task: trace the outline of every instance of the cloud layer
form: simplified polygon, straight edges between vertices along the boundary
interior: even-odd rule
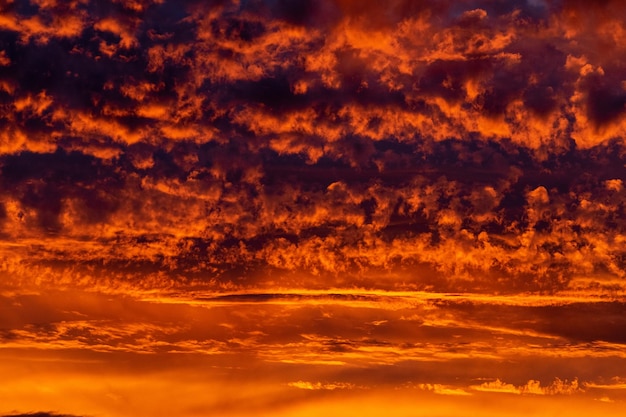
[[[424,288],[513,291],[551,291],[564,289],[578,276],[602,278],[582,285],[622,291],[624,273],[624,122],[624,62],[605,58],[623,54],[620,2],[592,3],[593,14],[577,2],[512,2],[505,6],[485,1],[456,3],[396,2],[386,6],[360,6],[344,1],[305,2],[110,2],[13,1],[4,7],[1,69],[3,118],[1,158],[5,270],[19,274],[22,268],[86,276],[104,268],[110,276],[165,270],[169,284],[193,277],[226,285],[329,285],[328,275],[336,285]]]
[[[626,80],[625,3],[620,1],[537,0],[387,1],[384,5],[348,0],[109,0],[8,0],[0,6],[0,355],[0,374],[15,377],[0,389],[0,414],[45,417],[55,414],[28,410],[56,410],[73,415],[116,416],[223,414],[312,415],[369,404],[372,410],[385,410],[392,390],[399,390],[398,411],[456,415],[470,408],[485,416],[526,409],[532,415],[588,410],[618,416],[624,401],[624,304],[626,300]],[[179,408],[156,401],[164,392],[181,397]]]

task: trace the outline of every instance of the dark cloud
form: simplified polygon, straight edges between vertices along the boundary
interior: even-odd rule
[[[62,414],[47,412],[32,412],[34,413],[12,414],[1,416],[4,417],[78,417],[78,416],[66,414]]]
[[[101,160],[78,152],[66,152],[59,148],[54,154],[25,152],[4,157],[2,167],[2,182],[6,197],[18,199],[25,208],[35,210],[38,225],[48,231],[59,232],[62,226],[59,222],[63,201],[67,199],[76,199],[79,204],[76,214],[84,223],[103,222],[115,208],[116,204],[114,193],[122,187],[123,181],[110,166],[103,165]]]
[[[5,157],[2,172],[6,199],[17,199],[28,226],[30,209],[36,225],[48,232],[78,237],[85,227],[112,227],[116,234],[101,236],[93,252],[80,254],[82,266],[104,267],[113,274],[166,270],[177,276],[200,276],[210,270],[213,277],[234,282],[244,277],[248,285],[278,274],[303,273],[311,267],[315,274],[347,274],[358,283],[376,286],[383,284],[357,276],[362,271],[408,271],[422,267],[427,272],[403,282],[418,289],[433,285],[440,290],[557,291],[567,288],[573,273],[588,273],[605,269],[619,275],[624,266],[619,246],[600,253],[594,249],[607,231],[619,230],[625,218],[619,198],[622,171],[621,144],[612,149],[577,150],[539,162],[523,148],[495,143],[455,141],[432,143],[428,153],[392,142],[378,148],[356,138],[342,143],[345,162],[327,158],[310,165],[300,158],[269,153],[259,158],[244,144],[201,146],[183,142],[168,150],[133,144],[121,159],[108,164],[92,156],[59,150],[52,154],[23,153]],[[50,265],[73,265],[73,248],[51,246],[29,262]],[[474,274],[471,282],[455,282],[454,275]],[[446,254],[449,250],[466,254],[453,262]],[[14,223],[16,211],[7,211],[5,222]],[[405,249],[419,244],[420,251],[408,254]],[[135,224],[133,229],[121,230],[119,224]],[[589,259],[589,264],[575,261],[580,255]],[[586,175],[573,176],[568,173],[582,170]],[[381,254],[374,245],[382,245],[387,253]],[[382,169],[373,164],[377,160],[385,163]],[[5,225],[6,233],[20,233]],[[355,244],[360,247],[358,255],[351,251]],[[522,235],[532,236],[524,242]]]
[[[590,86],[588,93],[588,115],[596,126],[600,127],[622,117],[626,111],[626,91],[622,88],[621,83],[617,83],[612,86],[602,84]]]
[[[617,302],[593,302],[589,303],[581,302],[562,305],[532,306],[482,305],[469,302],[458,302],[443,300],[434,303],[444,310],[450,309],[456,311],[455,316],[487,325],[497,326],[504,318],[507,325],[519,330],[533,331],[545,336],[555,336],[563,339],[568,343],[580,343],[603,342],[624,344],[625,340],[621,331],[625,324],[619,313],[624,307],[623,303]]]
[[[571,15],[586,21],[577,2],[473,2],[461,4],[395,1],[383,7],[340,1],[309,2],[255,1],[241,2],[92,2],[67,4],[15,1],[1,26],[0,86],[3,110],[2,177],[3,236],[7,239],[46,237],[46,248],[26,262],[32,266],[91,270],[105,268],[116,277],[165,270],[175,281],[191,276],[251,286],[275,277],[311,276],[315,286],[329,277],[347,276],[363,285],[395,287],[371,277],[382,272],[409,275],[400,285],[411,288],[517,291],[560,291],[570,288],[574,274],[624,276],[620,228],[624,223],[623,190],[624,170],[622,64],[589,52],[615,21],[616,2],[593,4],[598,31],[570,22]],[[602,47],[619,55],[622,46],[606,37]],[[91,243],[79,251],[62,239]]]
[[[338,398],[345,410],[350,401],[405,396],[414,412],[416,397],[430,414],[455,414],[452,408],[429,408],[439,395],[449,405],[494,406],[531,412],[527,400],[566,415],[557,404],[593,409],[623,398],[624,297],[626,293],[625,112],[623,1],[434,1],[394,0],[379,4],[349,0],[296,1],[270,0],[215,1],[135,0],[15,0],[0,7],[0,372],[12,377],[0,390],[1,411],[58,409],[92,415],[200,413],[221,415],[310,414],[309,404],[331,407]],[[53,412],[29,412],[12,416],[71,417]],[[75,398],[73,409],[60,406]]]

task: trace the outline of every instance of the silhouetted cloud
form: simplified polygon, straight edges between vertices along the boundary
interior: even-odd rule
[[[477,1],[462,8],[446,2],[395,2],[383,8],[342,2],[260,2],[232,3],[112,2],[108,4],[17,1],[6,7],[1,65],[5,122],[2,160],[4,231],[7,238],[46,236],[47,248],[28,262],[34,265],[80,261],[84,264],[135,265],[182,274],[207,273],[223,282],[245,274],[252,284],[266,275],[311,272],[316,275],[423,269],[416,289],[435,284],[442,289],[462,285],[453,276],[503,276],[502,288],[518,290],[557,290],[565,287],[573,275],[593,273],[602,267],[618,278],[625,274],[619,245],[600,246],[602,240],[621,242],[621,187],[601,187],[623,179],[623,89],[620,62],[607,61],[588,48],[605,33],[585,24],[572,27],[571,16],[587,19],[577,3],[517,2],[506,6]],[[607,2],[596,7],[597,25],[614,28],[618,3]],[[94,250],[55,249],[54,236],[91,243]],[[494,280],[487,278],[466,288],[491,288]],[[622,43],[607,41],[603,48],[619,53]]]
[[[46,412],[32,412],[34,413],[16,414],[5,415],[2,417],[77,417],[77,416],[66,414],[62,414]]]

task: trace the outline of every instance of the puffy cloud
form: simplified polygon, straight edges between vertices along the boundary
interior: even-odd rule
[[[97,7],[90,2],[75,2],[64,7],[56,3],[11,8],[13,18],[75,16],[81,24],[70,34],[61,31],[37,29],[47,41],[38,43],[28,42],[34,32],[6,23],[5,30],[24,39],[2,53],[10,84],[52,95],[58,129],[90,141],[104,136],[122,143],[162,139],[206,141],[231,133],[231,129],[249,129],[258,136],[277,136],[292,153],[311,152],[311,136],[332,142],[355,133],[374,143],[390,136],[412,141],[424,136],[439,140],[455,137],[507,138],[530,147],[568,147],[569,134],[574,134],[579,147],[603,143],[623,130],[618,120],[621,111],[619,70],[567,39],[579,36],[585,43],[591,33],[571,34],[561,25],[546,28],[545,23],[560,19],[556,4],[553,8],[470,8],[458,12],[449,3],[409,5],[402,1],[381,11],[378,7],[356,7],[340,1],[292,6],[270,2],[189,4],[181,8],[166,1],[131,4],[111,2],[108,7]],[[54,56],[58,66],[50,70],[40,59]],[[116,68],[116,76],[108,78],[105,67]],[[27,78],[11,76],[26,69]],[[600,13],[610,26],[610,13]],[[339,157],[330,146],[331,157]],[[617,41],[608,47],[620,48]]]
[[[473,390],[480,391],[496,392],[501,393],[541,395],[570,395],[579,393],[583,390],[579,386],[578,380],[569,381],[556,378],[550,385],[544,386],[541,385],[540,381],[534,380],[530,380],[524,385],[515,387],[515,385],[502,382],[498,378],[494,381],[485,382],[480,385],[471,387]]]
[[[248,277],[240,285],[271,285],[268,281],[300,275],[301,285],[327,286],[329,278],[341,275],[366,287],[456,290],[557,291],[576,288],[568,285],[579,276],[596,277],[596,285],[620,285],[616,279],[624,275],[619,227],[622,221],[618,173],[620,158],[607,150],[581,151],[581,155],[560,156],[545,162],[517,160],[521,147],[494,150],[490,144],[470,148],[461,142],[436,143],[434,155],[394,142],[367,151],[387,166],[362,168],[327,159],[311,164],[302,158],[258,151],[236,140],[226,145],[182,142],[166,150],[147,144],[130,145],[123,154],[110,160],[60,148],[53,153],[24,152],[3,157],[4,209],[3,231],[17,243],[46,236],[46,247],[24,261],[31,267],[55,264],[61,275],[74,274],[77,259],[85,266],[128,265],[129,273],[137,261],[174,275],[196,276],[205,271],[225,284],[244,272]],[[569,177],[567,171],[584,167],[586,175]],[[375,278],[381,272],[401,279],[381,281]],[[25,253],[7,245],[7,255]],[[411,277],[413,267],[424,272]],[[66,243],[83,242],[80,247]]]

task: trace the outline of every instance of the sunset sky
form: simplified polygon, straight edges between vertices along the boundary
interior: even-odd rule
[[[626,2],[619,0],[230,0],[2,0],[0,8],[0,417],[309,416],[504,417],[624,417],[626,398]]]

